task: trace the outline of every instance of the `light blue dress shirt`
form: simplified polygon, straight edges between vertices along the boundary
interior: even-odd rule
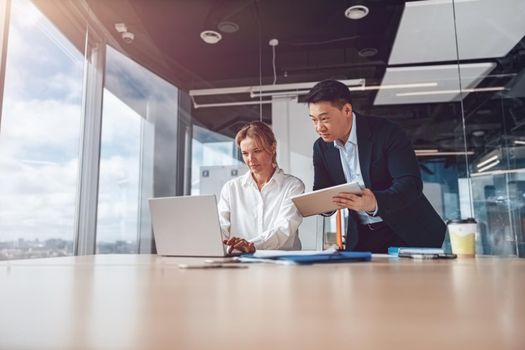
[[[364,181],[361,172],[358,149],[356,123],[356,117],[354,113],[352,113],[352,126],[350,134],[346,144],[343,145],[339,140],[334,140],[334,146],[339,150],[342,167],[347,182],[357,181],[363,187],[365,187]],[[357,211],[358,217],[361,224],[369,224],[383,221],[381,217],[377,216],[372,216],[363,211]],[[375,215],[378,210],[377,206],[374,213]]]

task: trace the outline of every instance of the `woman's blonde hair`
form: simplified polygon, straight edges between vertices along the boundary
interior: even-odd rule
[[[236,135],[235,140],[238,147],[240,147],[240,142],[249,137],[255,139],[258,145],[263,148],[266,152],[272,153],[272,145],[276,144],[276,139],[274,134],[271,128],[266,124],[262,122],[258,121],[254,121],[246,124],[240,129]],[[276,152],[273,155],[273,162],[276,166]]]

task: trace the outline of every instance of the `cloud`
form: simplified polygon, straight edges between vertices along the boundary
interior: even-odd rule
[[[78,145],[80,134],[77,126],[68,122],[69,116],[68,110],[75,107],[58,101],[33,101],[28,103],[23,101],[11,101],[15,111],[20,111],[17,123],[6,123],[2,130],[3,134],[0,140],[0,173],[2,177],[0,184],[0,240],[60,238],[73,241],[76,230],[74,226],[79,165],[78,160]],[[107,91],[104,110],[104,131],[110,135],[103,140],[100,168],[100,183],[98,217],[98,238],[106,241],[119,240],[135,240],[138,217],[140,134],[142,119]],[[42,123],[30,111],[36,108],[40,109],[41,114],[40,119],[45,119],[47,123]],[[38,152],[39,149],[52,150],[51,152]],[[71,147],[77,151],[71,152]]]
[[[12,240],[20,238],[31,239],[37,238],[41,239],[56,238],[72,239],[73,221],[75,206],[76,176],[78,165],[76,160],[72,160],[63,164],[50,164],[39,166],[35,164],[27,164],[22,161],[2,158],[0,162],[0,173],[2,177],[0,184],[0,240]]]
[[[80,126],[81,105],[68,102],[68,97],[61,100],[54,97],[25,100],[21,94],[13,93],[6,97],[0,141],[0,173],[2,177],[0,184],[0,240],[59,238],[73,240],[75,231],[74,224],[78,178],[79,143],[81,134]],[[112,241],[117,239],[132,240],[136,239],[140,138],[141,123],[143,119],[106,89],[104,96],[101,166],[98,227],[100,239]],[[82,81],[74,81],[63,74],[50,76],[50,81],[81,85]]]
[[[78,153],[78,148],[80,129],[81,106],[57,100],[16,100],[7,98],[5,102],[4,112],[2,118],[2,138],[0,142],[1,151],[6,156],[2,148],[6,147],[7,156],[27,158],[39,150],[48,149],[56,153],[46,152],[40,160],[44,160],[47,156],[50,161],[57,157],[62,157],[67,154],[70,158]]]

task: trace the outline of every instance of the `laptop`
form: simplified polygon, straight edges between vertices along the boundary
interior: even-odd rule
[[[152,198],[149,201],[153,230],[158,255],[165,256],[222,257],[228,256],[226,247],[222,242],[222,237],[215,195],[200,195],[198,196],[187,196]]]

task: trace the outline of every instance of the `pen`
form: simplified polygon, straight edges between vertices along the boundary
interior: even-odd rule
[[[207,259],[203,262],[205,263],[208,264],[227,264],[238,263],[240,262],[238,258],[239,257],[231,257],[229,258],[211,259]]]
[[[179,264],[178,267],[182,269],[210,269],[225,268],[229,269],[240,268],[245,268],[249,267],[245,265],[223,264],[214,264],[208,263],[206,264]]]
[[[413,259],[437,259],[438,257],[438,255],[436,254],[410,254],[407,256]],[[402,256],[401,254],[400,256]]]
[[[249,257],[240,257],[238,258],[239,262],[255,263],[253,262],[267,263],[285,265],[295,265],[296,263],[292,261],[263,258]]]

